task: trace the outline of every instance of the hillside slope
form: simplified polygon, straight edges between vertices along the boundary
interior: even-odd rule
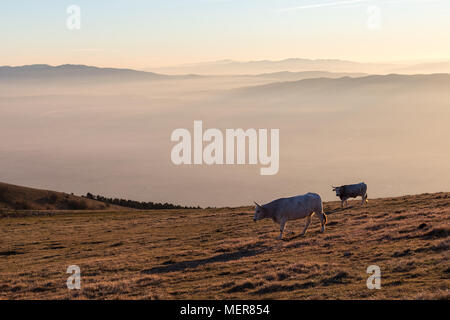
[[[8,184],[0,182],[0,210],[73,210],[130,210],[130,209],[114,205],[107,204],[97,201],[80,197],[70,194],[48,190],[44,190]]]
[[[299,96],[316,92],[354,92],[357,90],[363,92],[369,92],[374,95],[380,90],[384,89],[395,90],[404,90],[419,89],[425,91],[430,90],[441,91],[449,85],[450,81],[450,74],[443,74],[411,75],[392,74],[384,75],[371,75],[359,77],[351,77],[347,76],[339,78],[324,77],[303,79],[295,81],[291,81],[275,82],[267,84],[240,88],[233,90],[237,96],[241,95],[254,95],[271,97],[276,96],[290,95]]]
[[[34,64],[36,65],[14,66],[16,67],[6,66],[0,66],[0,82],[23,81],[32,81],[40,83],[47,81],[61,82],[62,81],[139,81],[161,79],[167,78],[167,76],[150,72],[146,72],[130,69],[108,68],[104,68],[82,65],[70,65],[70,64],[55,66]]]
[[[254,224],[252,208],[170,211],[134,212],[125,215],[117,213],[70,214],[41,217],[14,217],[0,218],[2,240],[0,244],[0,298],[5,299],[116,299],[348,299],[449,299],[450,275],[449,255],[450,235],[450,192],[370,200],[367,206],[361,207],[358,200],[349,202],[350,207],[341,210],[338,202],[324,203],[329,220],[325,233],[319,233],[319,220],[314,217],[306,236],[299,236],[304,224],[304,220],[288,223],[287,229],[295,232],[278,241],[278,226],[271,221],[264,220]],[[81,269],[81,290],[68,290],[66,286],[68,265],[78,265]],[[365,284],[369,275],[365,271],[372,264],[381,268],[381,290],[369,290]]]

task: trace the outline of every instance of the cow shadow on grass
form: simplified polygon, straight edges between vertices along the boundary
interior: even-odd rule
[[[242,258],[254,256],[268,250],[268,248],[259,248],[255,249],[242,249],[235,252],[219,254],[208,258],[191,260],[178,262],[170,264],[165,266],[160,266],[140,271],[143,273],[150,274],[156,274],[172,272],[181,271],[186,269],[195,268],[202,265],[219,262],[225,262],[229,261],[238,260]]]
[[[352,209],[356,207],[355,205],[348,205],[348,206],[341,208],[343,207],[333,208],[335,209],[330,209],[326,211],[325,212],[326,215],[330,215],[335,213],[344,212],[348,210]]]
[[[299,233],[294,233],[294,234],[290,236],[286,236],[281,239],[281,241],[288,242],[293,241],[291,240],[302,239],[313,238],[317,235],[322,234],[318,231],[310,231],[305,234]]]

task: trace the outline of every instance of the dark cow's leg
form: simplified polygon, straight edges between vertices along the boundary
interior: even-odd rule
[[[287,228],[287,224],[286,222],[286,226],[284,230],[284,234],[293,234],[296,233],[292,230],[290,230]]]
[[[285,226],[283,232],[285,234],[294,234],[294,231],[288,229],[287,223],[286,221]]]

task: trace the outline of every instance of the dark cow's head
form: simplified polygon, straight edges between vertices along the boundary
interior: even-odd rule
[[[336,196],[339,197],[341,197],[343,195],[342,192],[342,187],[336,187],[332,186],[332,190],[336,192]]]

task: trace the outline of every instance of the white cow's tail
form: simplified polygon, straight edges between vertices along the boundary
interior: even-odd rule
[[[318,213],[320,212],[322,215],[321,222],[323,228],[327,223],[327,218],[326,214],[325,214],[323,209],[323,205],[322,201],[320,201],[320,205],[317,211],[315,212]]]

